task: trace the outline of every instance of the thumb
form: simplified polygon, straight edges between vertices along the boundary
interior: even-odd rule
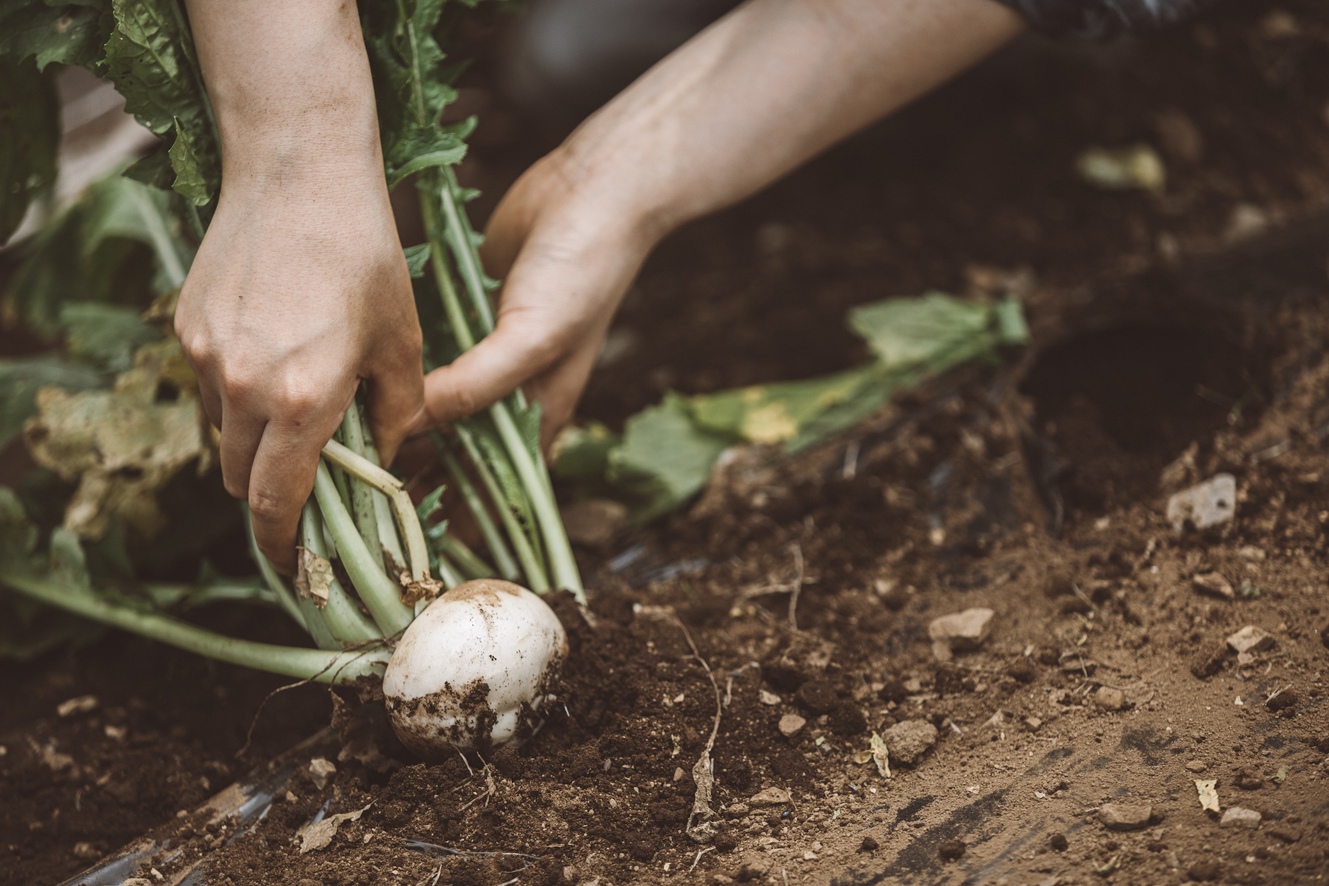
[[[511,393],[528,380],[555,362],[560,353],[556,337],[531,312],[509,313],[501,315],[494,331],[450,364],[430,372],[424,380],[424,400],[430,423],[436,426],[479,412]]]

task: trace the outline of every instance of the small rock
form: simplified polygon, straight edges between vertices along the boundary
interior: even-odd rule
[[[1185,768],[1190,771],[1196,773],[1203,773],[1207,768],[1207,764],[1200,760],[1191,760],[1185,764]]]
[[[1063,852],[1068,849],[1069,843],[1067,838],[1064,833],[1057,832],[1049,836],[1049,844],[1054,851]]]
[[[1239,654],[1243,653],[1263,651],[1272,647],[1275,641],[1270,633],[1254,625],[1247,625],[1227,638],[1226,643],[1231,649]]]
[[[1223,813],[1220,823],[1220,827],[1231,827],[1254,828],[1258,827],[1262,818],[1261,812],[1241,807],[1230,807]]]
[[[91,712],[99,706],[99,698],[94,695],[82,695],[65,701],[59,704],[56,709],[59,717],[66,718],[79,714]]]
[[[1273,712],[1280,712],[1289,709],[1297,704],[1299,700],[1299,696],[1297,692],[1294,688],[1289,687],[1274,695],[1266,701],[1266,707]]]
[[[1027,729],[1031,732],[1037,732],[1043,724],[1043,720],[1035,716],[1028,716],[1023,721]]]
[[[888,678],[883,683],[882,687],[877,693],[879,698],[885,702],[898,704],[904,702],[907,698],[909,693],[903,682],[897,679]]]
[[[1148,803],[1118,802],[1111,802],[1099,807],[1098,812],[1100,820],[1107,829],[1117,831],[1129,831],[1141,829],[1149,825],[1153,812],[1152,805]]]
[[[121,886],[152,886],[152,881],[146,878],[140,877],[127,878],[122,882]]]
[[[726,808],[726,814],[732,818],[741,818],[747,816],[752,809],[747,803],[735,803]]]
[[[1206,481],[1174,495],[1168,501],[1166,514],[1175,531],[1180,534],[1190,527],[1201,530],[1231,521],[1235,515],[1236,493],[1235,479],[1231,474],[1221,473]]]
[[[322,757],[311,759],[308,769],[308,773],[310,780],[316,789],[322,791],[326,786],[330,778],[336,771],[336,766],[330,761]]]
[[[1119,711],[1126,707],[1126,696],[1121,690],[1105,686],[1101,686],[1094,695],[1094,703],[1099,707],[1108,711]]]
[[[584,499],[561,508],[563,521],[569,541],[593,548],[602,548],[610,544],[627,523],[629,515],[627,507],[619,502],[607,499]]]
[[[1188,879],[1197,882],[1206,882],[1215,881],[1220,878],[1222,871],[1221,867],[1214,861],[1200,861],[1190,866],[1187,872]]]
[[[779,695],[762,688],[759,692],[759,701],[763,704],[769,706],[776,706],[783,703]]]
[[[787,805],[792,802],[791,795],[787,790],[776,787],[767,787],[749,799],[748,804],[754,808]]]
[[[913,765],[925,755],[938,741],[938,731],[930,722],[923,720],[906,720],[889,728],[882,736],[887,746],[891,761],[906,765]]]
[[[1223,576],[1216,572],[1212,572],[1197,575],[1192,578],[1192,586],[1201,593],[1228,600],[1236,600],[1236,591],[1229,581]]]
[[[879,849],[879,842],[869,835],[863,837],[862,841],[857,851],[861,853],[866,852],[873,852]]]
[[[957,840],[940,843],[938,850],[938,854],[941,859],[945,861],[952,861],[957,860],[964,855],[966,848],[965,844]]]
[[[934,655],[940,660],[948,661],[952,652],[977,649],[991,632],[995,612],[987,608],[972,608],[964,611],[943,616],[933,620],[929,626],[929,636],[933,642]]]
[[[1033,663],[1027,658],[1021,658],[1007,668],[1007,674],[1019,683],[1026,684],[1032,683],[1037,677],[1037,669]]]
[[[796,693],[796,700],[808,709],[815,713],[828,713],[839,704],[840,696],[834,681],[822,678],[816,678],[805,682],[799,687]]]
[[[73,848],[73,853],[77,858],[88,860],[99,858],[101,854],[90,842],[77,842]]]
[[[786,737],[794,735],[804,728],[807,722],[805,718],[795,713],[790,712],[782,716],[779,722],[778,727],[779,731]]]

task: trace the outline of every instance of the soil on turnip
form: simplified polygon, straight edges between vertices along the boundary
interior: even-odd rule
[[[149,882],[175,882],[190,866],[205,884],[795,883],[1320,883],[1329,871],[1329,352],[1329,11],[1317,0],[1228,5],[1200,22],[1151,40],[1077,51],[1029,40],[743,206],[680,231],[655,255],[627,303],[581,414],[613,425],[670,389],[694,392],[836,370],[864,356],[841,322],[852,304],[929,289],[1022,295],[1036,345],[999,366],[972,367],[933,382],[847,435],[787,462],[753,450],[732,461],[688,512],[580,555],[593,595],[590,619],[556,599],[573,645],[556,714],[524,748],[422,765],[396,746],[373,709],[308,685],[270,695],[282,682],[116,634],[26,665],[0,664],[0,884],[56,884],[145,833],[172,840],[129,872]],[[295,768],[262,821],[238,832],[207,822],[206,798],[332,723],[332,728],[284,760]],[[1074,157],[1087,146],[1155,145],[1169,173],[1163,193],[1096,191],[1076,176]],[[1169,495],[1225,471],[1237,479],[1236,518],[1220,528],[1176,533],[1164,514]],[[994,610],[991,635],[942,662],[928,639],[933,618],[981,606]],[[937,739],[883,778],[871,756],[872,737],[904,723]],[[482,126],[475,176],[494,194],[526,158],[512,136],[485,144]],[[1214,779],[1221,805],[1258,811],[1259,827],[1227,827],[1201,807],[1195,781]],[[313,817],[354,811],[325,846],[302,853],[298,834]],[[1238,660],[1224,639],[1249,624],[1268,632],[1273,644]],[[1097,810],[1107,803],[1150,805],[1132,830],[1109,829]],[[712,816],[693,812],[703,756],[713,759]],[[282,622],[229,626],[294,642]]]

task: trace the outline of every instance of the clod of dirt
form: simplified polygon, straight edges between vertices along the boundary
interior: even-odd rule
[[[1207,882],[1219,880],[1222,874],[1221,866],[1214,861],[1202,861],[1191,865],[1187,872],[1188,879],[1197,882]]]
[[[791,795],[787,790],[776,787],[768,787],[749,798],[748,805],[753,808],[787,805],[792,802]]]
[[[966,847],[963,842],[957,840],[944,842],[938,846],[938,854],[941,859],[945,861],[952,861],[957,860],[964,855]]]
[[[795,713],[790,712],[782,716],[778,724],[778,728],[781,734],[787,737],[792,736],[796,734],[803,729],[806,724],[806,719]]]
[[[857,851],[861,853],[866,852],[873,852],[880,848],[878,841],[869,835],[870,836],[864,836],[860,845]]]
[[[966,684],[967,679],[965,673],[953,667],[944,665],[935,671],[933,687],[935,692],[942,696],[960,694],[972,688],[972,683]]]
[[[1276,713],[1289,709],[1296,705],[1299,700],[1299,696],[1294,688],[1288,687],[1268,698],[1266,702],[1267,708]]]
[[[1199,679],[1205,679],[1213,676],[1221,671],[1227,654],[1225,646],[1202,651],[1191,660],[1190,670],[1193,675]]]
[[[1096,691],[1093,701],[1101,709],[1114,712],[1123,710],[1127,704],[1125,694],[1121,690],[1106,686],[1102,686]]]
[[[840,702],[840,695],[834,682],[828,679],[814,679],[803,683],[796,692],[796,701],[814,713],[828,713],[838,706]]]
[[[973,608],[957,613],[951,614],[934,619],[929,626],[929,636],[933,643],[933,655],[940,661],[950,661],[953,652],[977,649],[991,632],[995,611],[985,608]]]
[[[903,682],[897,679],[887,679],[877,693],[879,698],[885,702],[898,704],[904,702],[907,698],[909,693]]]
[[[1057,832],[1049,836],[1049,844],[1052,849],[1059,852],[1063,852],[1068,849],[1069,843],[1067,838],[1064,833]]]
[[[1116,802],[1110,802],[1099,807],[1098,812],[1100,820],[1107,829],[1117,831],[1129,831],[1138,830],[1148,826],[1153,815],[1152,805],[1148,803]]]
[[[1166,508],[1167,517],[1176,532],[1180,534],[1190,528],[1202,530],[1221,525],[1232,520],[1235,514],[1236,494],[1235,478],[1231,474],[1221,473],[1202,483],[1171,496]]]
[[[1250,653],[1267,650],[1273,646],[1275,641],[1270,633],[1254,625],[1247,625],[1227,638],[1226,643],[1231,649],[1239,654]]]
[[[860,734],[867,730],[868,725],[866,717],[857,705],[850,701],[845,701],[838,704],[832,711],[829,718],[829,725],[832,731],[841,736],[852,736]]]
[[[1218,572],[1210,572],[1196,575],[1192,579],[1192,584],[1197,592],[1231,601],[1236,599],[1236,593],[1230,582]]]
[[[1258,827],[1262,819],[1262,815],[1257,811],[1241,807],[1230,807],[1224,812],[1219,825],[1226,828],[1238,827],[1254,829]]]
[[[1007,667],[1007,674],[1016,681],[1022,684],[1028,684],[1033,682],[1037,677],[1037,669],[1029,659],[1022,658]]]
[[[882,736],[888,747],[891,761],[906,765],[914,765],[937,743],[938,732],[935,726],[925,720],[906,720],[889,728]]]
[[[1185,765],[1186,769],[1194,773],[1202,773],[1208,768],[1206,763],[1200,760],[1190,760]]]

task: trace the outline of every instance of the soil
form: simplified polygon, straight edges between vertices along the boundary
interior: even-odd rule
[[[1152,40],[1078,51],[1030,39],[883,126],[854,139],[755,200],[679,232],[654,257],[625,308],[582,415],[614,424],[671,388],[692,392],[836,370],[862,357],[840,318],[853,304],[933,288],[963,293],[1021,292],[1036,343],[999,366],[972,367],[933,382],[842,438],[788,461],[760,449],[738,454],[690,511],[581,556],[593,595],[589,617],[555,599],[572,645],[554,716],[521,750],[416,763],[385,730],[381,708],[306,685],[270,695],[281,682],[117,634],[25,665],[0,666],[0,884],[58,883],[146,834],[159,840],[115,879],[223,884],[637,883],[1321,883],[1329,870],[1329,456],[1329,262],[1329,11],[1319,1],[1230,4],[1199,22]],[[1078,151],[1141,141],[1157,145],[1169,171],[1163,193],[1094,191],[1073,170]],[[1176,532],[1165,515],[1169,495],[1223,472],[1236,478],[1236,518],[1210,530]],[[993,610],[991,633],[973,648],[943,654],[928,638],[934,618],[979,607]],[[275,801],[244,827],[209,820],[238,795],[207,799],[238,778]],[[483,147],[477,174],[498,191],[524,150],[509,136]],[[1259,812],[1258,827],[1226,826],[1201,807],[1196,781],[1214,779],[1220,806]],[[1272,645],[1238,658],[1224,639],[1249,624],[1268,632]],[[281,640],[285,626],[221,613],[230,628]],[[894,758],[887,778],[873,760],[873,734],[884,735]],[[315,817],[360,813],[322,826],[324,841],[304,828]],[[693,803],[710,782],[709,815]]]

